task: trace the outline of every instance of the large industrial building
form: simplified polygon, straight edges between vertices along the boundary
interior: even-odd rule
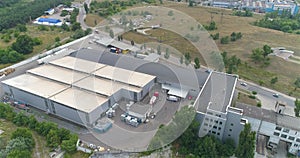
[[[149,91],[154,84],[155,76],[127,70],[107,65],[84,60],[68,56],[27,71],[27,73],[4,81],[2,82],[4,91],[14,99],[23,102],[41,110],[45,111],[50,114],[56,115],[63,118],[79,124],[92,126],[103,113],[110,107],[123,98],[135,101],[140,101]]]

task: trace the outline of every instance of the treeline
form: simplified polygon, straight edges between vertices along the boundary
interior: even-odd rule
[[[223,157],[229,157],[233,155],[234,153],[234,141],[231,139],[226,140],[224,143],[212,136],[207,136],[200,138],[198,136],[199,128],[199,124],[200,123],[195,120],[194,120],[187,130],[173,143],[173,150],[176,150],[179,154],[180,156],[187,157],[208,157],[212,158]]]
[[[78,135],[70,133],[70,131],[63,128],[58,128],[58,125],[54,123],[50,122],[38,122],[34,116],[32,115],[28,116],[26,115],[22,112],[16,113],[11,106],[6,104],[0,103],[0,117],[1,119],[5,119],[9,121],[11,121],[16,125],[20,127],[25,127],[37,132],[40,135],[46,138],[47,146],[51,147],[52,148],[56,148],[61,145],[62,150],[64,150],[67,152],[72,152],[76,151],[76,143],[78,139]]]
[[[94,1],[90,4],[90,8],[89,12],[92,13],[96,13],[100,16],[107,17],[115,14],[121,11],[122,10],[126,9],[126,7],[135,5],[136,4],[144,2],[152,4],[157,2],[154,0],[134,0],[124,1],[118,0],[110,1],[106,0],[101,2]]]
[[[0,31],[14,27],[18,24],[23,24],[27,23],[30,19],[30,16],[33,20],[34,19],[40,16],[44,13],[44,11],[55,6],[59,4],[65,4],[70,5],[70,4],[72,0],[36,0],[25,3],[21,3],[21,2],[14,4],[14,6],[9,8],[1,8],[0,11]]]
[[[234,11],[233,14],[233,15],[237,16],[246,17],[252,17],[253,16],[253,12],[249,10],[242,11],[240,10],[236,10],[238,11]]]
[[[300,34],[300,14],[294,15],[296,16],[291,15],[291,12],[287,10],[283,10],[280,14],[279,11],[276,11],[271,13],[267,13],[263,19],[257,20],[258,21],[254,22],[254,25],[261,27],[268,28],[285,32],[292,33],[294,32],[292,31],[296,31],[297,34]]]
[[[21,0],[1,0],[0,3],[0,8],[6,7],[10,7],[12,5],[16,3],[21,2]]]

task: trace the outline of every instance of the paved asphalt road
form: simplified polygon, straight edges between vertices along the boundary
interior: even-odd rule
[[[274,90],[263,87],[260,86],[253,83],[242,81],[244,80],[238,80],[237,87],[246,90],[251,91],[255,91],[260,95],[271,100],[275,100],[280,101],[287,103],[288,106],[295,107],[294,100],[295,102],[295,98],[288,96],[282,93],[278,92]],[[279,94],[279,97],[277,98],[272,95],[276,93]],[[243,82],[247,83],[247,86],[242,86],[241,83]]]

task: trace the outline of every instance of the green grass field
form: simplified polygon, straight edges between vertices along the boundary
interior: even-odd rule
[[[262,17],[263,19],[263,15],[254,14],[254,17],[242,17],[232,16],[232,11],[231,10],[216,8],[194,7],[189,7],[185,4],[182,4],[170,2],[165,2],[163,6],[172,8],[183,12],[194,18],[202,25],[208,25],[212,19],[216,22],[218,29],[209,33],[220,33],[220,38],[224,36],[229,36],[233,32],[241,32],[243,36],[240,40],[226,44],[220,44],[220,40],[215,41],[220,51],[224,51],[228,52],[228,55],[235,55],[242,60],[243,65],[239,66],[238,73],[241,78],[252,81],[256,83],[263,82],[263,86],[265,86],[293,96],[300,97],[300,92],[299,87],[296,91],[295,88],[294,83],[297,77],[300,77],[300,72],[299,65],[295,63],[289,62],[277,57],[271,57],[271,64],[267,67],[262,67],[253,63],[250,58],[253,49],[258,48],[262,48],[266,43],[272,47],[284,47],[295,52],[295,55],[300,56],[300,36],[295,34],[289,34],[274,30],[258,27],[251,24]],[[177,49],[183,52],[188,47],[183,39],[179,41],[185,44],[180,45],[176,42],[180,39],[172,37],[177,40],[166,43],[177,47]],[[140,36],[144,36],[131,33],[126,33],[124,37],[128,39],[136,39],[142,43],[149,39]],[[276,76],[278,77],[278,82],[272,86],[270,83],[270,79]],[[151,35],[155,37],[160,36],[164,33],[155,31]]]

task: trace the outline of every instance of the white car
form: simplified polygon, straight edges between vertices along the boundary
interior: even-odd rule
[[[243,82],[241,82],[241,85],[246,87],[247,85],[247,83]]]

